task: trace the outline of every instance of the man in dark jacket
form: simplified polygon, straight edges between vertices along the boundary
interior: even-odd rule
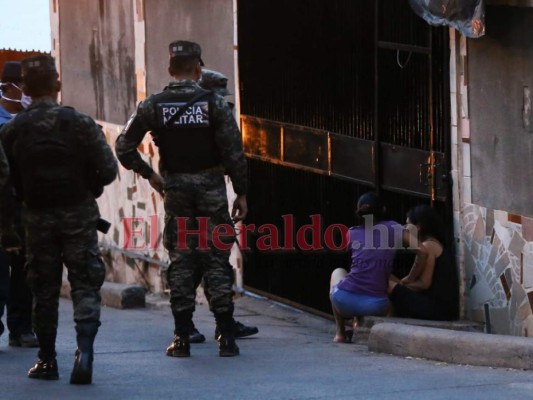
[[[62,280],[63,264],[67,267],[71,290],[78,347],[70,381],[74,384],[87,384],[92,382],[93,345],[100,323],[100,288],[105,278],[105,268],[101,259],[97,241],[97,226],[99,212],[94,193],[115,179],[117,172],[117,163],[103,133],[93,119],[70,108],[60,106],[56,100],[61,86],[53,57],[38,56],[22,60],[23,91],[32,97],[32,105],[1,128],[0,137],[11,168],[11,181],[23,204],[23,221],[26,231],[27,263],[27,279],[34,297],[34,312],[33,327],[39,341],[39,361],[28,373],[29,378],[54,380],[58,378],[55,345],[58,321],[59,296]],[[3,234],[10,233],[11,223],[3,218],[2,223]]]

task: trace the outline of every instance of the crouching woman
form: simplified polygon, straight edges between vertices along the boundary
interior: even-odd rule
[[[356,214],[356,226],[350,228],[348,232],[348,241],[351,254],[351,262],[350,271],[340,268],[333,271],[330,282],[330,298],[336,323],[336,333],[333,341],[339,343],[349,342],[352,338],[346,334],[345,325],[345,319],[374,315],[386,315],[389,309],[389,300],[387,290],[394,257],[397,250],[402,247],[404,229],[398,222],[384,219],[385,208],[380,198],[374,193],[366,193],[358,199]]]

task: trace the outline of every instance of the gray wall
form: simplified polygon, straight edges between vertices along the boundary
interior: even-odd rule
[[[233,40],[233,0],[145,0],[146,44],[147,94],[161,91],[171,79],[167,72],[168,64],[168,44],[175,40],[187,40],[194,41],[200,44],[202,48],[202,58],[207,68],[220,71],[229,78],[228,87],[233,93],[234,83]]]
[[[524,118],[524,87],[528,87],[533,94],[533,8],[488,7],[486,14],[487,35],[480,39],[468,41],[468,74],[470,117],[472,184],[472,194],[474,203],[490,208],[503,210],[522,215],[533,215],[533,134],[531,113]]]
[[[61,50],[61,69],[63,85],[62,102],[90,115],[95,118],[118,124],[124,124],[135,108],[136,93],[133,15],[133,4],[131,0],[98,1],[94,0],[60,0],[60,24],[59,29]]]

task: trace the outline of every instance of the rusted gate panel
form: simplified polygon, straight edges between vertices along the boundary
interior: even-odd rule
[[[239,5],[239,63],[241,79],[242,109],[243,114],[329,131],[363,139],[372,139],[373,111],[373,33],[367,17],[372,17],[373,5],[371,1],[325,1],[321,0],[301,1],[254,1],[240,0]]]
[[[245,149],[249,157],[251,186],[249,223],[271,223],[283,230],[282,214],[295,214],[296,228],[310,223],[309,215],[321,214],[324,227],[335,223],[352,224],[355,204],[358,195],[369,190],[379,190],[389,206],[389,216],[403,223],[407,211],[411,206],[434,199],[436,208],[452,228],[449,189],[447,182],[449,127],[449,86],[447,29],[430,28],[410,10],[407,3],[392,0],[352,1],[347,0],[253,1],[240,0],[239,5],[239,64],[241,87],[241,119]],[[347,265],[346,256],[330,252],[307,253],[303,252],[286,253],[264,252],[257,248],[247,253],[245,282],[251,286],[324,311],[330,310],[327,292],[330,271],[337,267]]]

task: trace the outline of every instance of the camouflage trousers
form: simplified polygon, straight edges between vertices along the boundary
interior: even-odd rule
[[[216,170],[193,174],[176,174],[166,178],[165,191],[165,221],[164,244],[169,253],[171,263],[167,272],[167,278],[170,289],[170,302],[173,313],[190,313],[194,312],[197,280],[197,274],[201,271],[209,283],[210,296],[209,309],[216,315],[233,313],[233,294],[232,289],[233,271],[229,261],[229,251],[218,248],[213,241],[213,230],[222,223],[234,227],[229,214],[225,182],[222,170]],[[230,247],[235,241],[234,234],[219,238],[221,242]],[[198,218],[203,218],[205,223],[200,223]],[[201,235],[205,236],[205,242],[202,242]],[[185,230],[191,233],[185,236]]]
[[[98,327],[100,323],[100,305],[101,301],[100,290],[105,277],[105,267],[101,259],[98,246],[96,226],[99,215],[98,206],[93,198],[77,206],[38,210],[24,209],[23,220],[26,230],[27,260],[27,281],[34,297],[33,320],[33,328],[41,342],[41,336],[55,340],[58,323],[58,310],[60,290],[62,282],[63,263],[67,268],[76,325],[87,324]]]

